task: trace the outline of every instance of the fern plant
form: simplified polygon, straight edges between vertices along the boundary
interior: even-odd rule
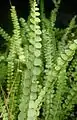
[[[76,58],[77,54],[77,40],[76,31],[77,27],[75,23],[75,21],[76,15],[70,22],[70,23],[67,28],[63,29],[56,28],[55,24],[58,11],[60,3],[60,0],[53,0],[53,1],[55,8],[51,12],[50,18],[46,18],[46,16],[44,10],[44,1],[42,0],[40,2],[40,9],[38,6],[36,0],[30,0],[30,14],[27,21],[22,18],[18,19],[15,8],[16,7],[11,5],[11,18],[13,26],[12,35],[10,35],[6,32],[5,32],[3,28],[0,27],[0,33],[1,37],[6,40],[6,50],[5,52],[1,51],[0,54],[0,118],[4,120],[68,120],[69,116],[71,117],[71,114],[74,110],[74,108],[77,103],[77,62]],[[75,116],[71,119],[75,120]]]

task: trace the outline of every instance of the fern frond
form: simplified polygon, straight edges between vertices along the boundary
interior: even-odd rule
[[[63,117],[62,113],[63,115],[62,107],[60,106],[62,106],[65,95],[66,93],[67,95],[67,91],[69,91],[67,84],[66,74],[66,70],[65,67],[62,71],[61,70],[59,74],[58,74],[56,86],[55,85],[56,90],[54,94],[54,95],[53,99],[50,99],[54,102],[53,103],[51,107],[50,116],[49,114],[49,119],[52,118],[54,120],[55,120],[55,118],[58,120],[62,120],[63,118],[61,117]]]
[[[10,35],[4,31],[4,29],[0,27],[0,35],[7,41],[11,40],[10,39]]]
[[[25,61],[24,51],[22,47],[21,46],[22,41],[20,33],[20,28],[18,20],[16,13],[15,8],[14,6],[11,6],[11,16],[13,24],[14,29],[13,30],[13,34],[10,40],[10,45],[9,52],[7,60],[8,64],[8,71],[7,86],[8,95],[7,97],[9,109],[10,120],[11,118],[12,120],[16,119],[18,112],[18,108],[19,96],[19,89],[21,81],[20,78],[21,74],[20,73],[20,66],[22,65],[19,65]],[[16,110],[17,112],[15,112]]]
[[[21,63],[25,62],[25,59],[23,49],[21,46],[22,42],[22,39],[20,33],[20,27],[17,16],[15,9],[15,7],[13,6],[11,6],[11,16],[14,30],[13,28],[13,30],[14,36],[13,34],[14,38],[15,46],[15,50],[17,53],[17,54],[19,57],[20,62],[23,62]]]
[[[6,110],[5,106],[3,106],[3,120],[8,120],[8,112]]]
[[[26,74],[29,70],[30,72],[29,71],[30,77],[29,79],[29,77],[25,79],[24,78],[25,84],[29,85],[28,86],[24,86],[23,88],[23,92],[26,92],[24,91],[30,89],[30,90],[28,94],[29,97],[27,98],[26,99],[27,95],[25,96],[24,101],[25,99],[29,102],[27,103],[26,104],[23,100],[23,104],[21,101],[20,107],[21,105],[20,109],[21,113],[20,111],[19,117],[18,119],[20,120],[22,115],[24,120],[25,117],[27,120],[36,120],[38,115],[37,110],[36,108],[35,110],[35,101],[37,97],[38,93],[38,89],[39,77],[41,73],[42,62],[41,59],[40,54],[41,56],[41,46],[42,48],[41,42],[42,40],[40,36],[41,32],[39,24],[40,20],[39,17],[40,13],[37,11],[39,10],[35,1],[33,3],[32,1],[31,8],[30,19],[29,19],[30,21],[28,25],[29,25],[29,28],[30,32],[28,32],[28,46],[25,44],[24,50],[26,50],[25,47],[27,48],[27,55],[28,55],[27,60],[27,71],[23,74]],[[24,108],[24,113],[23,110],[21,107],[24,106],[22,105],[25,104],[26,108]],[[26,54],[26,51],[24,51],[25,52]],[[28,82],[29,84],[26,83]],[[24,98],[24,93],[23,96]],[[22,102],[22,99],[21,100]],[[24,115],[25,113],[25,116]]]
[[[21,27],[21,29],[20,27],[21,31],[22,43],[24,47],[24,44],[28,45],[27,44],[27,42],[29,38],[28,37],[28,32],[30,32],[30,31],[29,27],[28,22],[27,22],[22,18],[19,19]]]
[[[40,15],[38,11],[39,10],[35,1],[34,0],[31,10],[31,14],[30,23],[31,21],[30,27],[32,35],[29,36],[31,36],[29,41],[32,46],[31,48],[35,47],[34,48],[33,57],[34,55],[33,59],[33,63],[32,74],[33,74],[32,79],[31,87],[30,99],[29,103],[28,116],[27,120],[33,120],[37,119],[38,113],[37,114],[37,109],[35,109],[35,103],[36,97],[35,99],[31,98],[31,97],[34,93],[35,96],[37,96],[38,80],[38,76],[40,75],[41,71],[42,62],[40,57],[40,53],[37,57],[36,52],[40,51],[41,54],[41,49],[42,45],[41,44],[41,40],[42,40],[40,36],[41,32],[39,24],[40,21],[39,16]],[[33,104],[32,106],[30,105]]]
[[[65,51],[63,50],[67,47],[69,46],[67,46],[70,41],[68,37],[70,33],[71,33],[73,28],[76,26],[75,23],[76,16],[74,16],[70,22],[68,27],[64,30],[64,33],[61,39],[61,42],[58,42],[59,47],[58,45],[59,51]]]
[[[50,20],[45,19],[47,18],[42,18],[42,40],[43,38],[42,42],[44,58],[45,70],[44,69],[45,74],[44,78],[46,83],[47,80],[48,82],[50,78],[51,81],[51,75],[52,77],[51,73],[52,75],[51,71],[53,71],[53,63],[56,63],[57,54],[56,53],[57,49],[56,44],[57,42],[55,36],[55,30],[54,28],[57,14],[56,14],[58,11],[58,7],[54,9],[51,13],[51,15]],[[50,87],[48,91],[45,95],[45,100],[44,102],[45,106],[45,110],[44,112],[45,116],[45,120],[47,120],[49,118],[50,104],[52,104],[51,100],[50,102],[51,96],[55,96],[53,95],[54,91],[54,87],[53,84],[51,89]]]
[[[50,79],[46,82],[45,86],[41,91],[38,97],[38,98],[35,103],[36,103],[38,107],[40,103],[43,102],[44,97],[50,87],[52,88],[52,86],[56,81],[56,77],[60,72],[68,63],[69,60],[70,62],[72,58],[75,53],[75,50],[77,50],[77,39],[73,41],[75,42],[74,43],[69,45],[69,47],[66,51],[65,49],[65,53],[61,53],[61,56],[57,58],[59,59],[57,62],[57,63],[54,68],[51,75],[51,79]],[[51,84],[52,84],[52,85],[51,86]],[[38,101],[40,102],[37,102]]]
[[[52,0],[55,6],[55,7],[59,7],[59,5],[61,2],[61,0],[56,1],[58,0]]]
[[[30,97],[29,99],[30,92],[31,80],[30,81],[31,76],[30,75],[30,71],[28,70],[24,70],[23,74],[22,75],[22,83],[21,87],[23,88],[22,92],[22,96],[20,102],[21,102],[19,106],[20,112],[20,114],[18,116],[18,120],[20,120],[23,119],[21,120],[27,119],[28,109],[29,101]],[[33,94],[31,97],[34,99],[36,99],[37,96]]]
[[[67,119],[67,118],[70,113],[71,110],[72,112],[72,108],[73,109],[75,104],[77,104],[77,94],[76,96],[77,90],[77,83],[75,83],[72,85],[72,89],[69,89],[70,92],[69,93],[67,96],[67,98],[64,103],[62,107],[63,107],[64,114],[63,114],[66,119]]]

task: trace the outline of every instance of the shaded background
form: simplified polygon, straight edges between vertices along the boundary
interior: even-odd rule
[[[10,32],[12,25],[11,24],[10,11],[10,5],[9,0],[0,0],[0,26],[4,28],[4,29],[9,31]],[[29,5],[28,0],[11,0],[12,4],[12,5],[16,6],[16,10],[18,15],[18,17],[24,17],[26,19],[28,15],[29,10],[28,7]]]
[[[58,14],[57,16],[56,27],[63,28],[67,27],[68,24],[74,15],[77,15],[77,0],[61,0],[61,2]],[[11,34],[12,26],[10,15],[10,5],[9,0],[0,0],[0,26],[6,30],[4,31],[6,31]],[[26,19],[27,19],[27,16],[28,18],[30,8],[29,7],[29,0],[11,0],[12,4],[12,5],[16,6],[16,8],[17,14],[19,18],[22,17]],[[52,0],[44,0],[44,4],[45,8],[46,17],[49,17],[50,15],[51,10],[54,8],[54,4],[53,4]],[[0,37],[0,48],[3,47],[3,43],[5,42],[1,36]]]
[[[56,23],[57,27],[66,27],[69,22],[73,16],[77,14],[77,0],[61,0],[61,3],[59,11],[57,18],[57,22]],[[0,0],[0,26],[4,28],[10,32],[11,29],[10,10],[9,11],[10,7],[9,0]],[[18,17],[25,17],[23,18],[27,19],[29,12],[29,0],[11,0],[12,4],[16,6],[16,10],[17,10]],[[51,11],[54,7],[52,0],[44,0],[45,2],[45,8],[46,16],[49,17]]]

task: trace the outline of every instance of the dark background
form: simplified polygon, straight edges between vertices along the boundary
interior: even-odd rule
[[[59,27],[61,27],[62,28],[67,26],[69,22],[72,18],[73,16],[77,14],[77,0],[61,0],[61,2],[59,12],[57,18],[56,26]],[[9,32],[10,32],[11,28],[10,12],[10,5],[9,0],[0,0],[0,26],[2,27]],[[29,0],[11,0],[13,6],[14,5],[16,6],[16,10],[18,15],[18,17],[22,17],[26,19],[27,19],[27,18],[29,14]],[[44,0],[45,2],[44,1],[45,5],[45,8],[46,16],[49,17],[51,11],[54,7],[52,0]]]

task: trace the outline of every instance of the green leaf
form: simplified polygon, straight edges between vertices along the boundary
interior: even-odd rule
[[[63,61],[61,57],[58,57],[57,62],[58,65],[63,65],[64,63],[64,59]]]
[[[36,16],[40,16],[40,13],[39,12],[35,12],[35,13]]]
[[[61,69],[60,66],[56,66],[55,69],[56,71],[57,69],[57,71]]]
[[[38,25],[35,26],[36,29],[40,29],[40,26]]]
[[[75,92],[73,91],[71,92],[71,96],[74,96],[75,95]],[[76,88],[77,89],[77,88]],[[77,90],[76,90],[77,91]]]
[[[32,54],[34,51],[34,49],[33,45],[29,45],[29,50]]]
[[[24,55],[20,55],[19,58],[20,62],[25,62],[25,56]]]
[[[40,19],[39,18],[35,18],[35,22],[39,23],[40,21]]]
[[[39,57],[41,54],[40,50],[35,49],[37,50],[34,51],[34,55],[37,57]]]
[[[29,59],[26,63],[26,65],[29,71],[29,68],[31,70],[33,66],[32,62],[33,60],[30,56],[30,61]]]
[[[32,11],[31,13],[31,17],[35,19],[35,15]]]
[[[37,98],[37,94],[35,92],[31,92],[30,97],[31,100],[35,100]]]
[[[35,19],[31,18],[30,21],[31,23],[35,25]]]
[[[41,48],[42,47],[41,43],[36,43],[34,44],[35,48]]]
[[[67,98],[66,102],[67,100],[71,100],[72,96],[70,95],[68,95]]]
[[[35,113],[34,109],[32,109],[30,108],[28,112],[28,115],[30,118],[34,118]],[[31,120],[35,120],[33,119],[28,119]]]
[[[35,66],[41,66],[42,64],[42,63],[41,59],[37,58],[35,58],[34,63]]]
[[[25,80],[24,85],[24,86],[26,89],[30,89],[29,88],[31,84],[29,80]],[[28,90],[24,92],[27,92],[28,94],[28,91]]]
[[[30,26],[31,30],[35,31],[35,29],[34,25],[31,24]]]
[[[56,77],[57,73],[54,69],[52,72],[52,76],[55,77]]]
[[[36,83],[32,83],[31,90],[33,92],[37,92],[37,84]]]
[[[24,73],[24,79],[29,79],[30,78],[30,74],[28,70],[25,70]]]
[[[24,113],[25,107],[25,102],[21,102],[19,106],[19,108],[22,112],[22,109]]]
[[[20,97],[22,97],[21,99],[21,103],[24,102],[22,103],[27,104],[29,101],[29,95],[27,96],[23,94],[24,95]],[[25,107],[26,109],[26,106]]]
[[[38,11],[40,9],[36,7],[35,6],[35,11]]]
[[[3,60],[5,60],[5,56],[1,55],[0,56],[0,62]]]
[[[77,44],[77,39],[73,41],[75,42],[73,43]]]
[[[25,116],[24,112],[22,112],[24,111],[20,112],[18,116],[18,120],[24,120]]]
[[[30,39],[33,38],[35,38],[35,35],[33,31],[31,31],[27,34],[29,34]]]
[[[75,50],[77,47],[75,43],[72,44],[68,47],[72,50]]]
[[[31,100],[29,103],[29,108],[32,108],[30,109],[34,108],[34,101]]]
[[[73,53],[73,51],[69,49],[66,49],[65,52],[67,56],[71,56]]]
[[[42,31],[41,33],[41,30],[37,30],[34,32],[38,35],[41,35]]]
[[[65,54],[61,54],[62,59],[66,61],[68,58],[69,57]]]
[[[36,36],[36,37],[35,41],[39,42],[37,41],[42,41],[42,38],[40,36]]]
[[[34,67],[33,72],[34,75],[39,75],[41,73],[41,69],[38,67]]]
[[[35,40],[34,39],[30,39],[29,42],[33,45],[35,45]],[[34,38],[35,38],[35,37],[34,36]]]

